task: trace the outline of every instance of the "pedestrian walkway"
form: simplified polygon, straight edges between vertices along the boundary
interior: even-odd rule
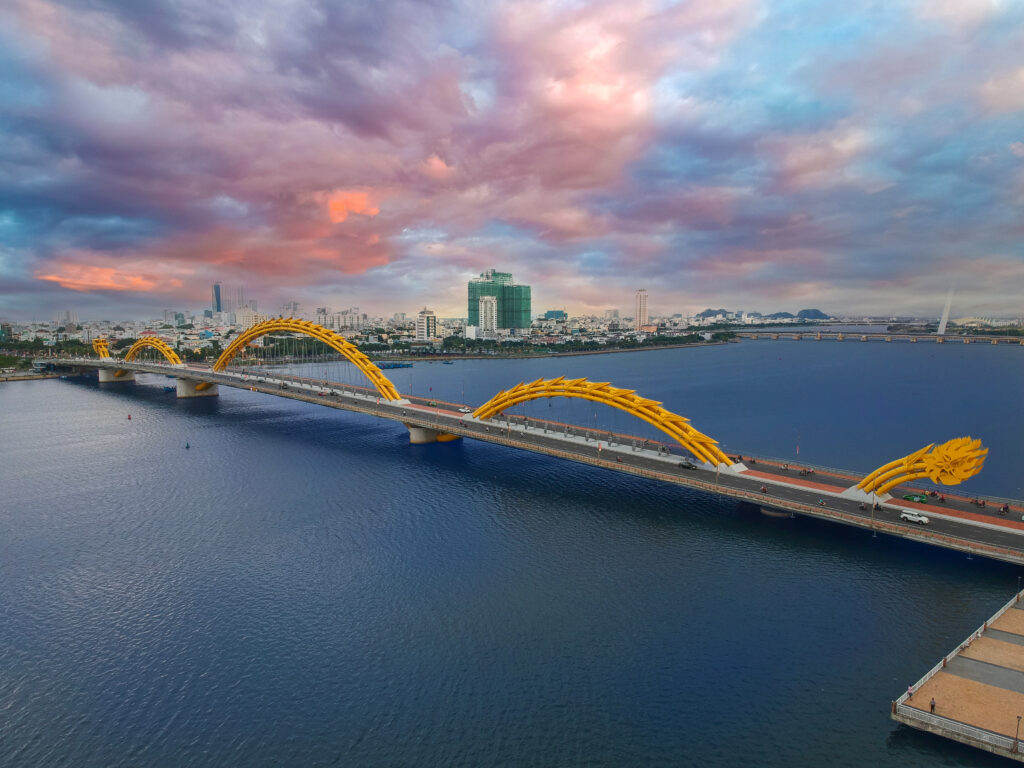
[[[899,722],[1024,762],[1024,755],[1019,750],[1021,721],[1024,717],[1024,603],[1020,592],[1016,598],[968,638],[892,705],[892,716]]]

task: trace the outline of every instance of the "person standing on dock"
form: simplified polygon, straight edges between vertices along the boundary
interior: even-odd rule
[[[935,711],[936,703],[934,697],[932,697],[930,703],[930,711],[933,715]]]
[[[912,700],[913,694],[913,687],[912,685],[908,685],[907,695],[908,699],[908,700]]]

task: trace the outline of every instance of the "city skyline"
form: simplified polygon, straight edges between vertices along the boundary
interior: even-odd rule
[[[266,306],[371,306],[382,316],[429,306],[442,318],[465,313],[465,283],[492,266],[533,287],[534,314],[560,307],[575,315],[628,307],[636,285],[657,286],[650,313],[723,306],[759,312],[814,307],[833,314],[940,316],[950,283],[956,286],[953,314],[1018,317],[1024,286],[1024,244],[1018,219],[1024,192],[1024,76],[1016,51],[1024,31],[1024,7],[994,0],[895,2],[864,10],[820,2],[559,2],[299,4],[284,13],[270,3],[132,6],[15,0],[0,15],[7,88],[0,109],[6,140],[0,172],[0,316],[47,316],[71,306],[83,317],[146,317],[163,307],[209,307],[211,285],[244,286]]]

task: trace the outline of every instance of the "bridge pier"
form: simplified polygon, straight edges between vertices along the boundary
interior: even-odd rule
[[[423,444],[439,442],[446,442],[461,439],[460,436],[442,432],[434,429],[410,424],[405,424],[410,434],[410,442],[413,444]]]
[[[218,384],[209,384],[207,388],[200,390],[196,389],[196,385],[202,383],[195,380],[183,378],[176,378],[177,396],[178,399],[189,398],[218,396]]]
[[[98,371],[98,380],[100,384],[108,383],[135,382],[135,373],[131,371],[124,371],[122,376],[115,376],[115,371],[107,368],[100,368]]]

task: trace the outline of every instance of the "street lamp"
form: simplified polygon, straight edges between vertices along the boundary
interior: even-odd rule
[[[1013,752],[1016,753],[1019,751],[1019,734],[1020,726],[1022,715],[1017,715],[1017,727],[1014,741]]]

